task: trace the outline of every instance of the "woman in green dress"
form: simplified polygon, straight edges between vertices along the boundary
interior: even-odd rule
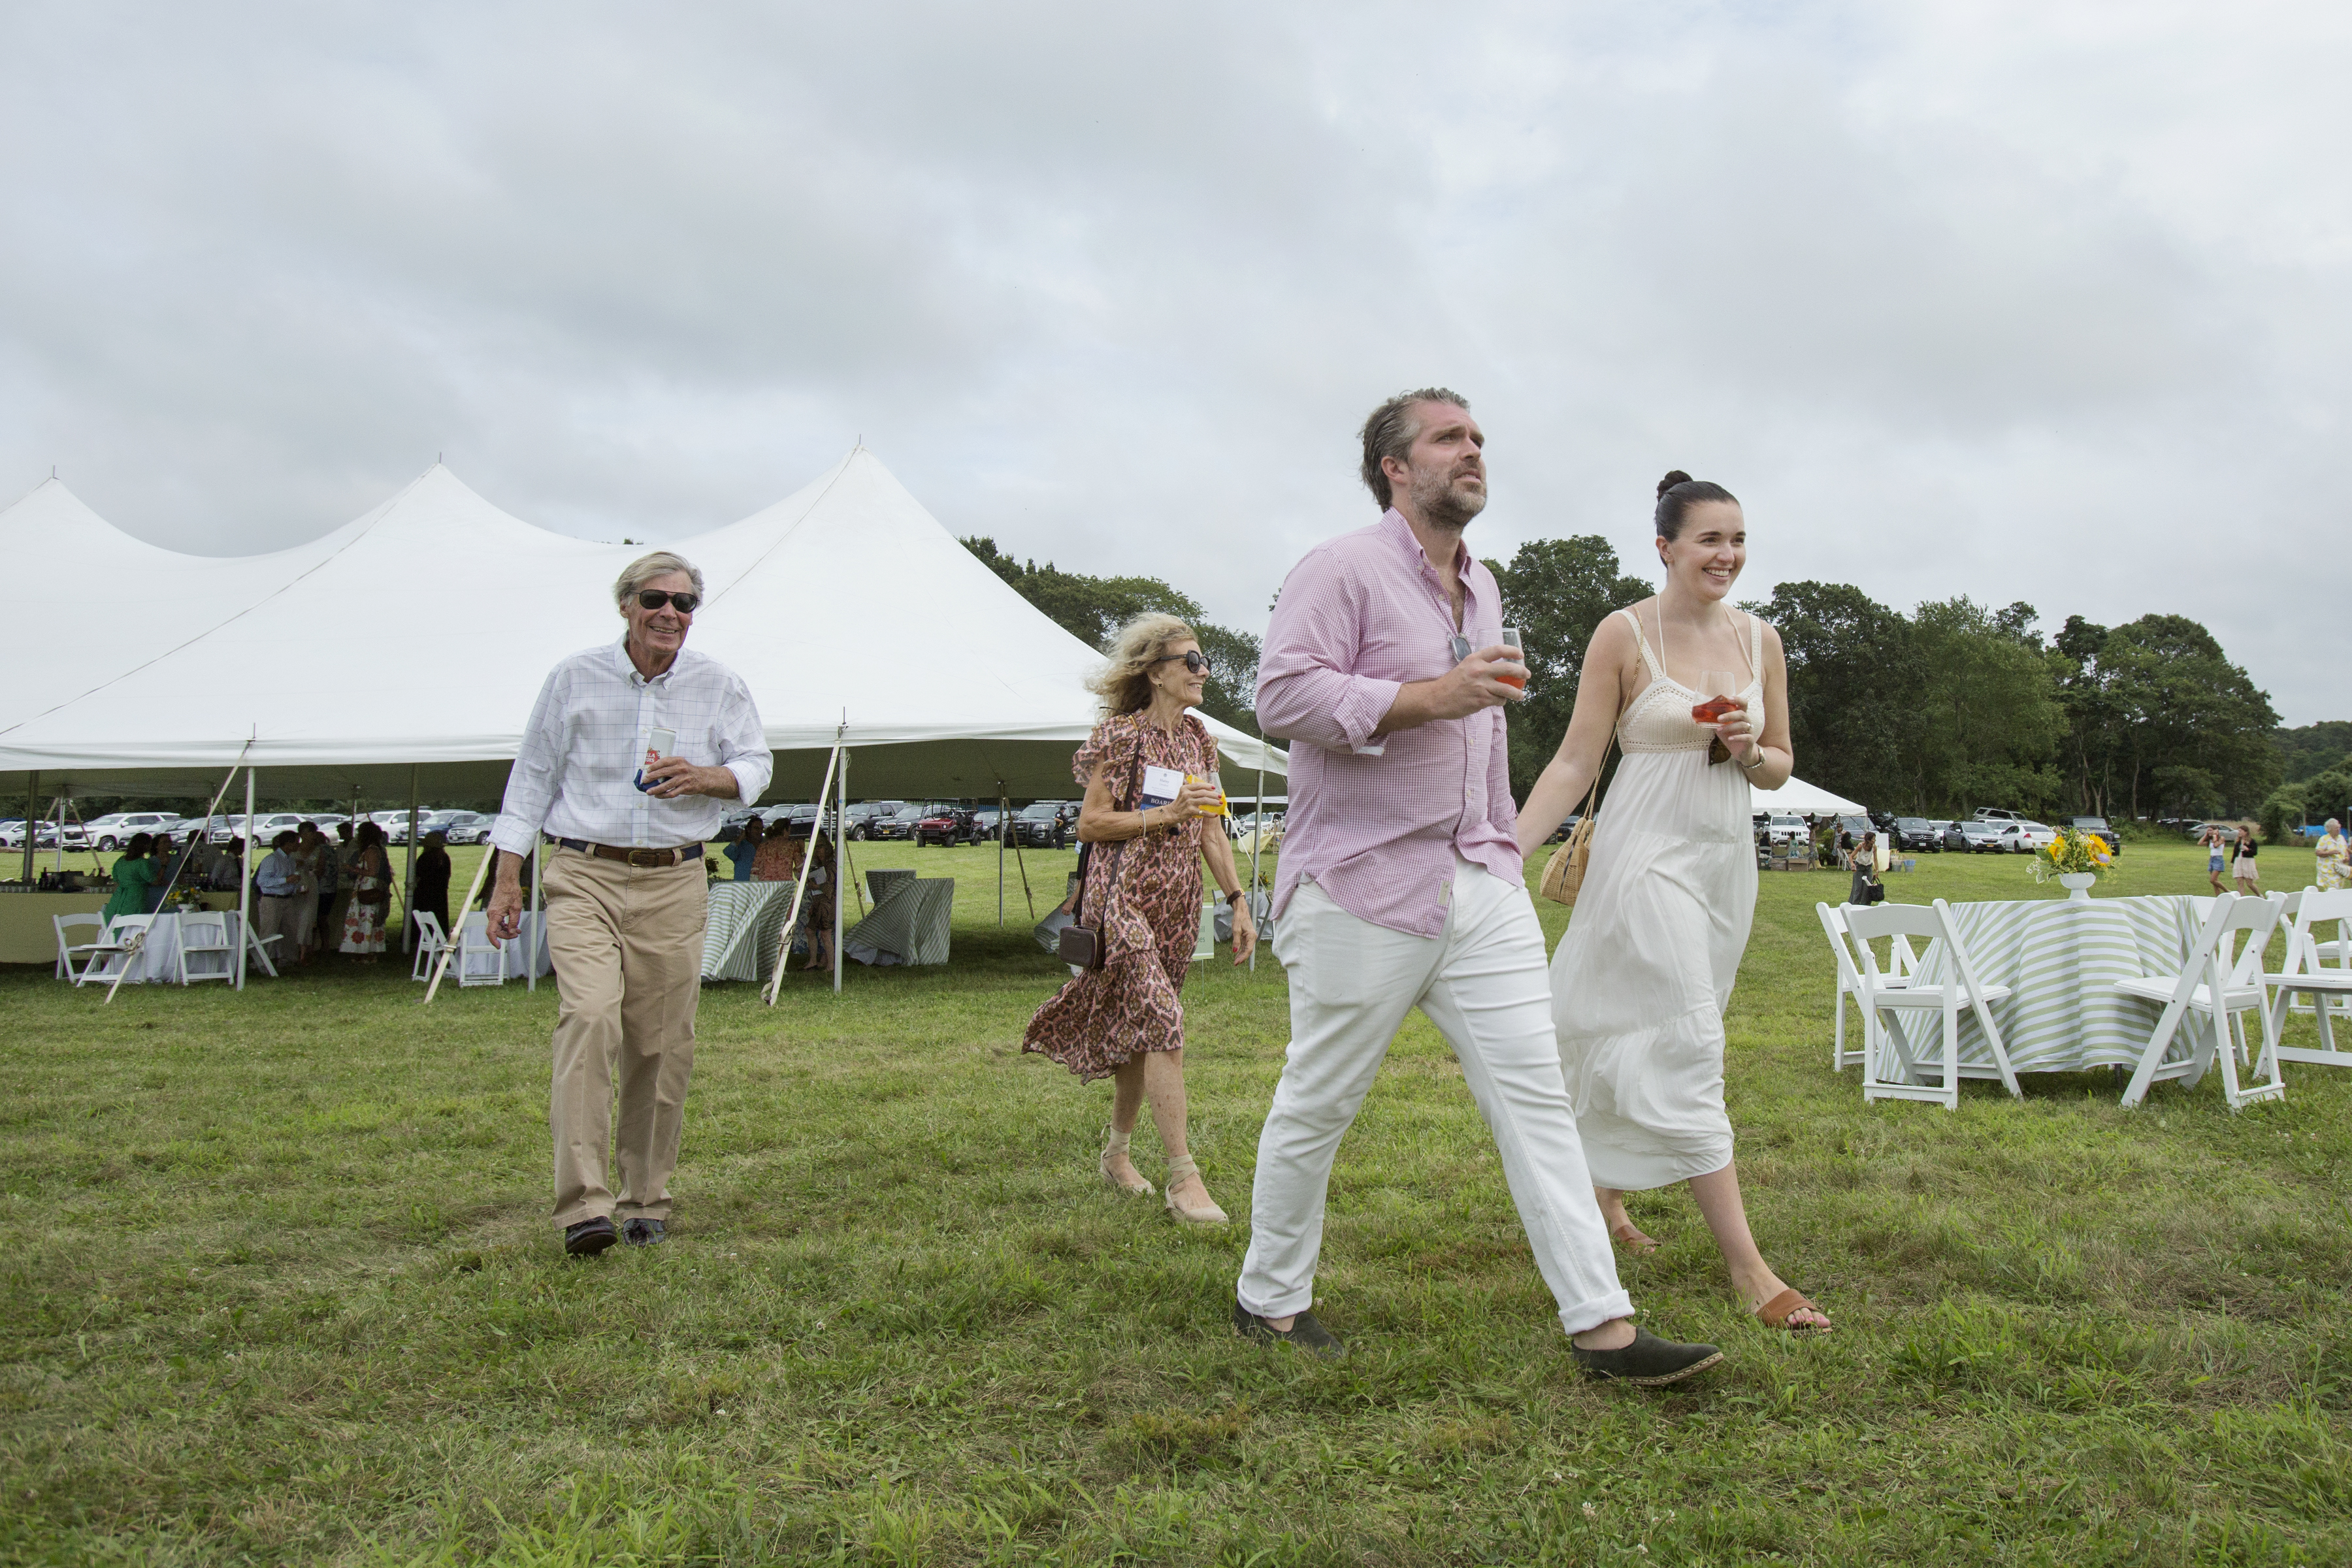
[[[119,916],[148,914],[157,872],[156,863],[149,858],[154,842],[151,835],[144,832],[134,835],[110,869],[115,889],[100,914],[110,927]]]

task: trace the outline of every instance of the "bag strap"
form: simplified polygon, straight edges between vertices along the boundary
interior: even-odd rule
[[[1077,889],[1072,902],[1071,916],[1073,925],[1082,923],[1087,879],[1094,844],[1088,840],[1081,845],[1076,870],[1078,880]],[[1131,801],[1139,798],[1144,742],[1139,726],[1132,763],[1128,797]]]

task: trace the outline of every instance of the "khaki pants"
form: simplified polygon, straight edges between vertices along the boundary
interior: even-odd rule
[[[554,1036],[550,1123],[553,1141],[554,1219],[561,1227],[596,1216],[667,1219],[692,1058],[708,898],[705,870],[698,858],[667,868],[641,868],[559,847],[546,860],[544,897],[548,944],[562,999]],[[620,1192],[617,1201],[607,1183],[607,1164],[616,1142]],[[615,1141],[611,1105],[617,1058],[620,1110]]]
[[[263,948],[273,965],[289,963],[295,956],[295,897],[281,897],[264,894],[257,899],[255,909],[255,937],[265,944]],[[268,943],[273,935],[283,939],[272,946]]]

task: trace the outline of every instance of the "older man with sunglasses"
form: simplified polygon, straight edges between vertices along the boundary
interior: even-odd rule
[[[572,1256],[597,1254],[618,1239],[646,1246],[664,1238],[692,1059],[707,901],[702,847],[719,830],[725,799],[753,803],[769,783],[773,762],[749,688],[732,670],[683,647],[704,589],[700,572],[677,555],[656,552],[631,563],[614,586],[625,637],[562,659],[548,677],[530,717],[491,838],[499,862],[487,922],[494,944],[520,934],[521,861],[546,833],[556,844],[544,873],[548,941],[562,999],[554,1036],[550,1121],[554,1150],[554,1218]],[[606,1182],[614,1142],[611,1106],[615,1058],[619,1068],[618,1199]]]

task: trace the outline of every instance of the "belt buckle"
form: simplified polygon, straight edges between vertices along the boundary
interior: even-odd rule
[[[654,849],[634,848],[628,851],[628,862],[633,868],[657,868],[668,866],[674,858],[673,851]]]

